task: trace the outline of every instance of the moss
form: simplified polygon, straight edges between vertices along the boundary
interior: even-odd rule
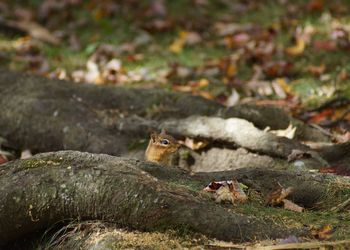
[[[322,210],[318,209],[315,210],[311,209],[307,209],[301,213],[286,210],[282,208],[265,206],[262,201],[261,197],[255,197],[250,203],[236,205],[232,211],[247,215],[251,215],[263,219],[269,219],[280,225],[284,225],[290,228],[302,228],[306,227],[310,229],[320,228],[325,225],[330,225],[336,229],[331,239],[334,240],[339,240],[348,239],[348,233],[350,230],[350,215],[347,211],[341,212],[332,212],[330,208],[344,201],[350,192],[350,189],[339,192],[325,194],[324,200],[328,206],[322,205]]]
[[[175,180],[169,181],[169,185],[173,186],[174,187],[180,187],[185,188],[189,190],[197,193],[204,188],[202,183],[201,182],[185,180],[180,180],[179,179]]]
[[[61,161],[57,160],[50,160],[34,159],[30,158],[21,161],[21,166],[24,166],[24,168],[37,168],[45,166],[49,167],[50,166],[57,166],[61,164]]]

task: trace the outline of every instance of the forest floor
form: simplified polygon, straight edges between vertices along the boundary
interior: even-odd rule
[[[350,3],[345,0],[324,1],[320,0],[296,1],[281,0],[269,1],[189,0],[163,1],[159,0],[149,1],[97,1],[62,0],[59,4],[54,1],[29,0],[22,3],[4,0],[0,4],[0,65],[11,70],[36,74],[48,77],[101,85],[112,85],[145,88],[163,88],[171,91],[188,92],[220,103],[229,107],[239,103],[270,104],[283,108],[294,117],[306,122],[325,126],[327,133],[331,134],[335,143],[350,141],[350,114],[349,110],[350,86],[350,63],[349,59],[350,45]],[[342,202],[334,197],[331,204],[323,204],[315,211],[300,213],[264,206],[258,198],[253,205],[238,205],[237,212],[276,219],[276,223],[313,227],[320,231],[326,225],[331,225],[330,236],[326,233],[324,239],[342,240],[347,239],[350,228],[349,212],[341,213],[329,211],[333,206]],[[334,106],[331,102],[325,107],[316,110],[321,104],[334,99],[339,101]]]
[[[350,33],[348,12],[350,5],[347,1],[340,0],[328,2],[322,0],[296,1],[279,0],[273,1],[210,1],[202,0],[182,1],[126,1],[121,4],[110,1],[60,1],[60,5],[53,1],[29,0],[27,4],[5,1],[0,6],[0,12],[3,21],[0,27],[0,64],[13,70],[29,72],[50,77],[97,84],[122,85],[147,88],[154,87],[190,93],[217,101],[227,106],[243,103],[271,104],[284,108],[294,116],[304,121],[324,125],[341,118],[349,118],[349,112],[344,105],[331,105],[316,112],[306,112],[331,99],[350,96],[350,65],[347,54],[350,49]],[[349,127],[333,129],[343,135]],[[348,140],[348,134],[342,140]]]

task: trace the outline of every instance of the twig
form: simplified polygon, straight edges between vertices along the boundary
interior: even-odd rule
[[[323,247],[330,247],[339,246],[337,247],[344,246],[350,246],[350,240],[343,240],[345,241],[327,242],[318,242],[320,241],[314,242],[295,243],[266,246],[257,246],[247,247],[246,250],[270,250],[299,249],[326,249]]]
[[[229,242],[209,244],[205,246],[209,249],[233,249],[238,250],[242,249],[247,250],[275,250],[296,249],[328,249],[325,247],[333,247],[350,246],[350,240],[342,240],[344,241],[324,242],[316,241],[312,242],[294,243],[285,244],[273,245],[263,246],[249,245],[249,246],[242,244],[243,245],[230,243]],[[346,249],[348,248],[343,248]]]
[[[332,208],[331,207],[331,211],[336,212],[340,211],[350,204],[350,198],[348,199],[343,202]]]
[[[312,123],[308,125],[310,125],[310,126],[317,129],[322,133],[328,136],[333,137],[334,135],[320,126],[316,124]]]

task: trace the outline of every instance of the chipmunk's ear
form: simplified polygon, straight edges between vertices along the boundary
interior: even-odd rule
[[[162,127],[161,132],[160,134],[165,135],[166,134],[166,130],[163,128]]]
[[[152,141],[152,142],[156,142],[156,139],[158,135],[157,133],[153,131],[152,133],[151,131],[150,137]]]

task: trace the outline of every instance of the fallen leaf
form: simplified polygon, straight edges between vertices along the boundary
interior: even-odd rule
[[[308,72],[315,76],[319,76],[323,74],[325,72],[326,68],[325,64],[322,64],[318,66],[314,65],[309,65],[307,68],[307,72]]]
[[[315,123],[317,124],[321,122],[322,121],[326,120],[333,115],[334,111],[333,107],[328,109],[326,109],[318,113],[314,113],[308,121],[310,123]]]
[[[266,199],[266,204],[274,206],[282,204],[284,199],[291,193],[292,193],[293,189],[292,187],[285,188],[279,183],[277,183],[277,188],[270,193],[269,193]]]
[[[192,92],[193,88],[191,86],[187,85],[173,85],[173,90],[181,92]]]
[[[331,238],[333,233],[335,232],[335,228],[331,225],[326,225],[319,229],[315,229],[311,230],[311,234],[316,238],[319,240],[327,240]]]
[[[244,26],[241,25],[237,23],[229,23],[219,22],[214,25],[214,29],[215,28],[217,34],[220,36],[224,36],[231,35],[235,33],[244,29]]]
[[[243,203],[247,202],[248,198],[244,191],[243,190],[241,182],[240,184],[237,180],[234,180],[230,181],[222,181],[218,182],[212,181],[206,188],[202,189],[207,192],[215,192],[214,196],[217,203],[225,202],[227,201],[233,204],[237,203]]]
[[[286,99],[287,95],[287,94],[281,86],[277,81],[272,81],[271,83],[272,89],[273,89],[276,96],[281,99]]]
[[[231,192],[232,192],[233,198],[235,202],[244,203],[248,201],[248,197],[243,190],[241,183],[240,183],[236,180],[232,180],[231,184],[228,180],[228,185]]]
[[[169,50],[173,53],[177,54],[181,53],[186,42],[187,36],[188,36],[188,32],[186,31],[180,31],[178,35],[178,36],[169,47]]]
[[[317,11],[319,12],[323,10],[324,6],[324,0],[311,0],[307,5],[307,9],[310,11]]]
[[[263,65],[263,70],[265,74],[269,77],[274,78],[279,77],[283,77],[291,75],[292,69],[293,69],[293,65],[291,63],[284,61],[269,61]]]
[[[297,36],[296,40],[296,44],[293,46],[286,48],[286,50],[285,50],[288,55],[295,56],[302,54],[304,52],[306,45],[305,46],[305,42],[302,38],[298,38]]]
[[[337,46],[336,41],[330,40],[317,40],[313,42],[313,48],[317,50],[331,51],[335,51],[337,48]]]
[[[60,68],[56,68],[53,72],[48,73],[47,77],[48,76],[50,78],[56,78],[62,80],[68,80],[69,78],[67,73],[65,69]]]
[[[193,150],[197,150],[201,149],[205,147],[209,144],[209,141],[205,140],[198,139],[194,139],[186,137],[185,141],[182,144],[189,148]]]
[[[224,104],[225,104],[225,106],[229,107],[236,106],[234,105],[238,104],[239,100],[240,100],[240,96],[238,92],[234,89],[233,89],[230,96],[227,98]]]
[[[30,150],[28,148],[27,150],[23,150],[21,153],[20,159],[27,159],[33,156],[32,155],[32,154]]]
[[[344,165],[332,165],[334,166],[320,168],[319,171],[321,173],[332,173],[337,175],[346,176],[350,176],[350,166]]]
[[[215,98],[212,94],[207,91],[199,91],[194,93],[197,94],[202,97],[209,100],[214,100]]]
[[[93,61],[92,60],[88,60],[86,64],[87,71],[84,78],[86,82],[99,84],[103,83],[103,79],[100,72],[98,65]]]
[[[194,88],[202,88],[208,86],[210,82],[209,81],[208,79],[203,78],[198,81],[192,82],[189,84]]]
[[[289,125],[286,129],[282,130],[273,130],[269,131],[269,132],[274,134],[279,137],[285,137],[291,139],[293,139],[294,138],[297,127],[295,127],[291,124],[289,124]]]
[[[231,61],[227,67],[226,72],[226,76],[228,77],[232,77],[236,75],[237,71],[237,69],[236,64],[235,64],[232,62]]]
[[[8,160],[6,156],[5,155],[1,155],[0,153],[0,165],[5,163],[9,161]]]

